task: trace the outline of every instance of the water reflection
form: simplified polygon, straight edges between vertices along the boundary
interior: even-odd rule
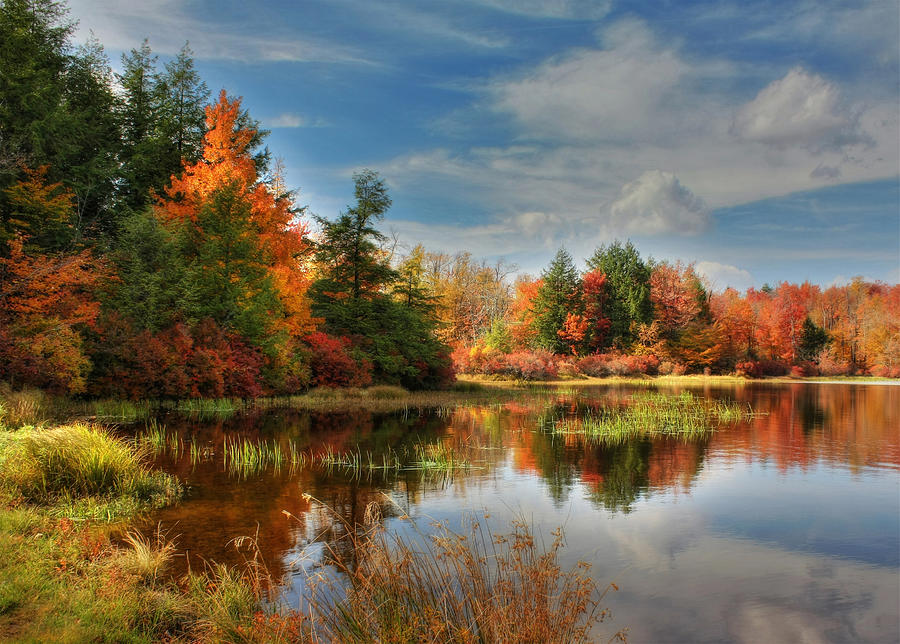
[[[566,524],[571,562],[583,557],[593,560],[599,580],[616,580],[624,590],[612,598],[617,626],[630,626],[633,641],[733,640],[896,641],[899,636],[897,575],[900,564],[900,436],[900,386],[786,384],[694,389],[694,394],[748,403],[760,416],[726,425],[702,440],[640,439],[606,445],[540,430],[543,418],[577,415],[625,400],[635,390],[625,387],[536,391],[495,405],[398,414],[267,412],[203,424],[168,418],[168,427],[209,447],[211,459],[192,463],[187,454],[160,456],[160,464],[188,482],[191,491],[184,503],[148,517],[148,526],[160,522],[173,532],[195,568],[199,557],[236,564],[242,557],[228,542],[237,537],[256,534],[269,569],[288,584],[287,598],[294,599],[301,579],[295,564],[311,543],[325,541],[340,550],[343,526],[361,522],[368,503],[377,502],[391,527],[398,512],[458,521],[465,511],[487,509],[498,524],[519,511],[544,529]],[[405,453],[418,441],[442,441],[464,454],[471,467],[438,475],[420,470],[350,472],[311,467],[266,472],[244,480],[228,475],[219,456],[225,437],[292,441],[310,454],[351,450]]]

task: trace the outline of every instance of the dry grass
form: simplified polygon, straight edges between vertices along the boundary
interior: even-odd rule
[[[122,539],[129,548],[123,549],[116,563],[124,570],[136,576],[147,583],[154,583],[158,580],[160,575],[170,563],[176,549],[174,543],[158,528],[153,538],[147,537],[138,532],[128,530]]]
[[[526,521],[515,521],[509,534],[492,533],[484,523],[472,519],[465,535],[451,530],[444,524],[433,524],[434,533],[426,534],[415,528],[412,538],[384,531],[376,504],[369,505],[365,527],[344,525],[352,556],[338,554],[348,550],[329,545],[330,562],[343,573],[343,580],[323,575],[310,580],[305,608],[300,611],[306,620],[306,638],[312,641],[369,642],[527,642],[572,643],[593,641],[594,628],[610,614],[600,604],[612,585],[602,590],[591,577],[589,563],[581,562],[571,570],[562,570],[558,553],[565,543],[561,529],[554,532],[551,544],[541,548]],[[624,631],[612,636],[624,640]]]

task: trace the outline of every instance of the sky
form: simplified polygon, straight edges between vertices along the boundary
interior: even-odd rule
[[[115,70],[122,54],[145,39],[164,62],[189,41],[199,70],[214,94],[223,87],[269,129],[268,148],[284,162],[288,185],[299,190],[297,201],[319,215],[334,217],[352,202],[354,171],[376,169],[389,187],[393,205],[381,227],[409,247],[421,241],[428,250],[465,251],[485,260],[513,262],[523,272],[538,274],[562,245],[581,264],[599,245],[630,238],[645,257],[690,262],[719,289],[809,280],[824,286],[845,283],[854,277],[900,282],[900,4],[895,0],[863,2],[747,1],[420,0],[176,1],[70,0],[70,17],[79,20],[78,39],[94,34],[105,46]]]

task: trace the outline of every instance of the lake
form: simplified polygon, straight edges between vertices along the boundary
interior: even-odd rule
[[[297,606],[309,568],[317,565],[326,541],[340,548],[341,521],[362,522],[368,503],[379,503],[388,530],[410,530],[406,513],[425,531],[434,520],[462,529],[468,519],[486,515],[493,532],[507,532],[511,518],[525,517],[542,536],[563,525],[567,544],[561,559],[565,566],[588,560],[599,583],[619,586],[603,600],[612,613],[596,634],[601,642],[625,626],[631,642],[737,641],[890,642],[900,638],[900,386],[861,384],[748,384],[691,386],[693,395],[749,405],[754,417],[721,424],[716,431],[691,440],[662,437],[603,442],[547,431],[548,419],[575,418],[653,388],[672,395],[685,391],[683,386],[534,387],[513,392],[494,403],[377,414],[364,411],[323,412],[271,409],[214,420],[165,417],[167,428],[202,449],[192,459],[188,451],[158,456],[158,464],[190,486],[184,502],[148,516],[144,529],[160,524],[178,543],[184,567],[202,568],[204,559],[239,564],[244,557],[230,540],[255,535],[268,568],[282,583],[281,601]],[[223,442],[242,438],[300,446],[308,456],[354,452],[376,464],[405,457],[430,444],[453,445],[469,464],[455,469],[351,468],[318,464],[240,473],[222,464]]]

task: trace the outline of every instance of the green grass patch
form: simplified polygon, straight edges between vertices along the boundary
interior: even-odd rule
[[[169,504],[179,497],[181,490],[174,478],[162,472],[154,472],[146,465],[147,453],[142,448],[111,434],[108,430],[98,426],[77,423],[51,428],[33,428],[0,434],[0,484],[11,494],[29,503],[54,506],[54,512],[66,515],[110,518],[130,514],[142,508],[157,507]]]
[[[542,426],[549,426],[554,433],[565,435],[579,435],[602,441],[618,442],[643,437],[671,436],[690,440],[708,436],[724,423],[734,423],[751,418],[754,414],[749,406],[727,401],[709,399],[687,391],[677,395],[671,395],[654,392],[644,392],[631,395],[624,405],[609,405],[574,418],[544,419]]]

